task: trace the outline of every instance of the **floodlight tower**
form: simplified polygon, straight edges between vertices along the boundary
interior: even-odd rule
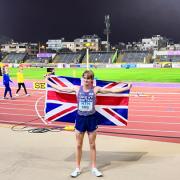
[[[109,36],[110,32],[110,15],[105,15],[105,21],[106,29],[104,29],[104,33],[107,37],[107,52],[109,52],[110,48]]]

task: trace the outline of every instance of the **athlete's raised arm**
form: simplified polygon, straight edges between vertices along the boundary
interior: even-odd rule
[[[133,84],[128,83],[128,86],[126,87],[119,88],[115,88],[107,89],[99,87],[96,87],[96,92],[99,93],[104,93],[102,94],[109,93],[118,93],[126,91],[131,89],[132,85]]]
[[[70,87],[62,87],[55,84],[50,81],[49,78],[52,78],[48,75],[46,75],[45,78],[45,82],[47,83],[53,88],[61,92],[66,92],[70,93],[73,92],[77,92],[79,88],[79,86],[74,86],[74,85]]]

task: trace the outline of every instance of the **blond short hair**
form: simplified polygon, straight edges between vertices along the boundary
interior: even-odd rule
[[[93,80],[94,78],[94,72],[91,70],[85,70],[82,75],[83,78],[86,74],[88,78]]]

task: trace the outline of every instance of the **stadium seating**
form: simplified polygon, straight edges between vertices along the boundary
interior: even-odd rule
[[[25,56],[26,58],[26,53],[11,53],[7,55],[2,61],[4,63],[20,63],[24,62]]]
[[[136,63],[141,62],[139,63],[144,63],[144,58],[148,56],[148,52],[125,52],[123,58],[122,57],[122,62],[131,63]]]
[[[160,56],[160,61],[163,62],[180,62],[180,56],[176,55],[172,56]]]
[[[180,62],[180,56],[170,56],[172,57],[168,57],[170,58],[172,62]]]
[[[62,54],[57,54],[54,59],[53,62],[54,63],[67,63],[68,64],[73,63],[77,64],[75,63],[79,63],[81,55],[80,53],[60,53]]]
[[[112,63],[112,58],[114,54],[114,52],[90,52],[89,57],[89,63]],[[85,63],[87,58],[87,56],[85,55],[82,61],[82,63]]]

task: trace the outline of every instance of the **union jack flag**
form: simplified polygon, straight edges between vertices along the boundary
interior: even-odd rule
[[[96,101],[96,105],[95,107],[96,111],[95,115],[97,118],[99,126],[100,125],[106,125],[125,126],[127,125],[128,115],[129,90],[121,93],[101,94],[97,94]],[[45,109],[45,121],[48,122],[59,121],[63,122],[74,123],[77,111],[77,103],[76,94],[74,93],[61,92],[57,91],[48,84],[47,85],[46,92]],[[50,79],[50,81],[60,86],[65,87],[69,87],[75,85],[81,85],[81,79],[79,78],[66,77],[60,76],[61,77],[53,76]],[[127,85],[128,84],[109,81],[95,80],[96,87],[97,86],[99,86],[103,88],[111,88],[126,87]]]

